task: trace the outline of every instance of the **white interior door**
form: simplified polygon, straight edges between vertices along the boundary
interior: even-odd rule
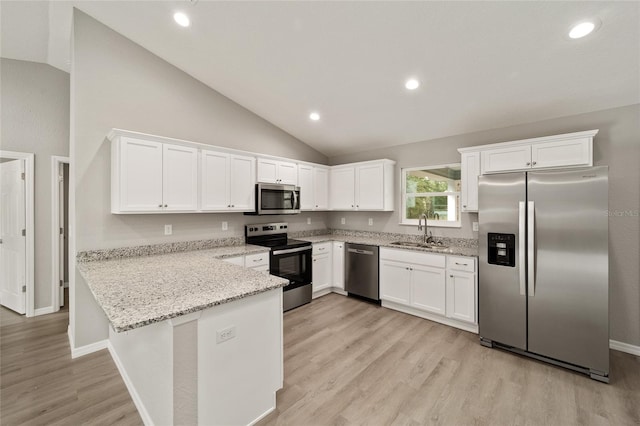
[[[0,304],[21,314],[25,314],[25,293],[24,289],[26,284],[25,276],[26,272],[26,239],[23,234],[26,218],[25,193],[25,183],[23,175],[25,169],[24,160],[14,160],[0,164]]]
[[[60,307],[64,306],[64,277],[66,257],[65,254],[65,232],[64,227],[65,207],[65,198],[64,163],[59,163],[58,168],[58,181],[59,189],[58,196],[59,211],[58,222],[59,232],[58,236],[59,240],[59,247],[58,256],[59,266],[58,270],[59,292],[60,293],[59,302]]]

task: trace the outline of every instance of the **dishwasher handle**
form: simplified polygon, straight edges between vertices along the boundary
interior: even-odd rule
[[[347,251],[350,253],[354,253],[368,255],[373,256],[374,254],[374,252],[373,251],[357,249],[349,248]]]

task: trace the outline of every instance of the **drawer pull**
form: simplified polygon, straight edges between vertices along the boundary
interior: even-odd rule
[[[263,260],[262,258],[258,259],[254,259],[253,262],[259,262]]]
[[[466,263],[461,263],[455,262],[456,265],[460,265],[467,266],[469,265]]]

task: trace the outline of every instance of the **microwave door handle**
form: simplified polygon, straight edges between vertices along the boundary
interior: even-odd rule
[[[293,195],[293,204],[292,209],[297,209],[298,205],[298,197],[295,189],[292,191]]]

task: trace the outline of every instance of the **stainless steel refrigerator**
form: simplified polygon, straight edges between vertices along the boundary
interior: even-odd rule
[[[595,167],[586,169],[510,173],[480,176],[479,181],[479,332],[482,345],[495,346],[588,374],[594,379],[608,383],[609,367],[608,258],[608,167]]]

